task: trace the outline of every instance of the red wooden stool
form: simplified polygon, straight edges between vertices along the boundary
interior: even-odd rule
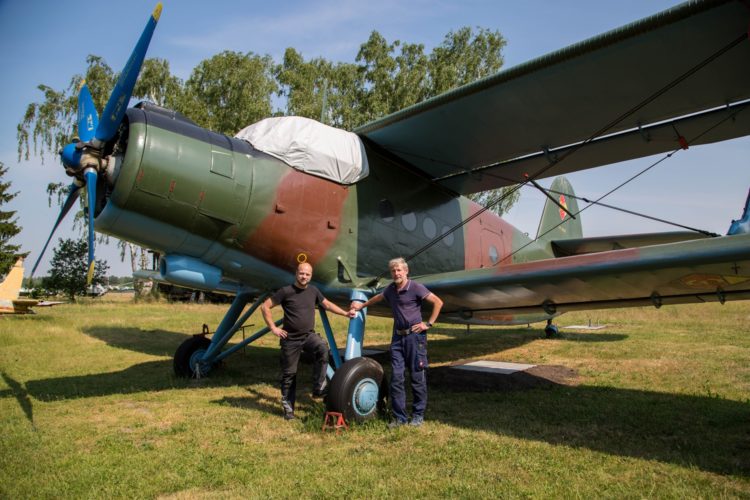
[[[326,412],[324,418],[323,426],[322,427],[322,431],[330,430],[331,429],[335,429],[338,434],[342,430],[340,429],[348,430],[348,427],[346,423],[342,413],[338,412]]]

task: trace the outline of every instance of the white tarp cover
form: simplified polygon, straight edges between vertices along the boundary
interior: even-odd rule
[[[249,142],[254,148],[277,158],[296,169],[343,184],[352,184],[366,177],[370,173],[363,143],[356,134],[328,126],[308,118],[290,116],[264,119],[241,130],[235,137]]]

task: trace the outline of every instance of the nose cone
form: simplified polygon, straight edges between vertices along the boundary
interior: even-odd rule
[[[82,153],[80,149],[76,148],[76,143],[72,143],[65,146],[60,153],[61,160],[66,169],[72,168],[75,169],[79,167]]]

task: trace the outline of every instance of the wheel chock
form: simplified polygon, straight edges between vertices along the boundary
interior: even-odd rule
[[[338,412],[326,412],[324,418],[323,426],[322,427],[322,431],[331,430],[335,430],[337,434],[343,429],[348,431],[348,426],[346,423],[342,413]]]

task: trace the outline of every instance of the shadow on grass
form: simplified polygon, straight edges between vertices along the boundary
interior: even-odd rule
[[[675,394],[591,386],[555,386],[547,389],[483,392],[457,392],[441,388],[431,391],[427,418],[459,427],[571,447],[579,447],[615,455],[660,461],[722,474],[750,476],[750,404],[710,396]]]
[[[26,382],[26,389],[31,396],[42,401],[50,401],[133,393],[148,391],[157,391],[195,387],[215,387],[230,386],[248,383],[276,383],[278,376],[278,349],[252,346],[247,348],[246,354],[237,353],[215,368],[210,376],[199,380],[180,378],[174,375],[172,359],[151,361],[135,364],[123,370],[112,372],[34,380]],[[179,338],[178,344],[187,336],[169,333]],[[174,345],[169,345],[169,351],[175,350]]]
[[[190,336],[183,333],[173,332],[162,330],[145,330],[137,328],[119,327],[105,327],[89,327],[84,329],[83,333],[104,342],[110,346],[156,356],[173,356],[178,346]]]
[[[553,385],[547,389],[478,391],[466,386],[457,391],[443,385],[431,385],[427,418],[453,426],[564,446],[583,448],[619,456],[650,459],[722,474],[750,475],[750,404],[704,395],[673,394],[605,387]],[[23,385],[2,373],[3,378],[10,388],[4,395],[13,395],[29,421],[33,422],[32,398],[47,401],[198,387],[217,387],[264,383],[275,386],[278,381],[278,348],[249,346],[246,354],[235,354],[208,378],[199,380],[178,379],[173,375],[171,355],[187,335],[161,330],[145,331],[134,328],[93,327],[85,333],[112,346],[170,358],[136,364],[120,371],[28,381]],[[433,362],[445,362],[504,351],[541,338],[540,331],[523,328],[510,330],[474,329],[471,334],[430,340],[430,351]],[[216,403],[279,414],[278,401],[250,387],[247,397],[220,399]],[[624,339],[624,334],[569,334],[562,341],[609,341]],[[307,376],[301,368],[298,391],[300,406],[316,404],[307,400],[303,390]]]
[[[248,388],[248,397],[226,397],[214,402],[223,405],[227,405],[245,410],[252,410],[265,412],[283,419],[283,414],[278,389],[274,392],[275,396],[271,397],[263,393],[252,388]],[[306,394],[298,387],[297,398],[295,405],[295,413],[298,420],[311,429],[319,431],[325,410],[325,403],[321,400],[316,400]]]
[[[33,427],[35,427],[33,419],[33,407],[27,391],[22,384],[3,371],[0,374],[5,382],[10,387],[10,391],[15,398],[26,417]],[[4,396],[3,391],[1,391],[0,396]]]
[[[441,363],[493,354],[520,347],[528,343],[536,341],[555,342],[563,341],[576,342],[614,342],[626,340],[628,335],[617,333],[565,333],[560,337],[553,339],[546,339],[543,330],[523,327],[510,329],[482,328],[473,328],[470,333],[454,328],[437,328],[430,339],[428,335],[429,358],[431,363]],[[388,345],[381,345],[381,349],[388,350]],[[444,338],[434,338],[435,333]]]

